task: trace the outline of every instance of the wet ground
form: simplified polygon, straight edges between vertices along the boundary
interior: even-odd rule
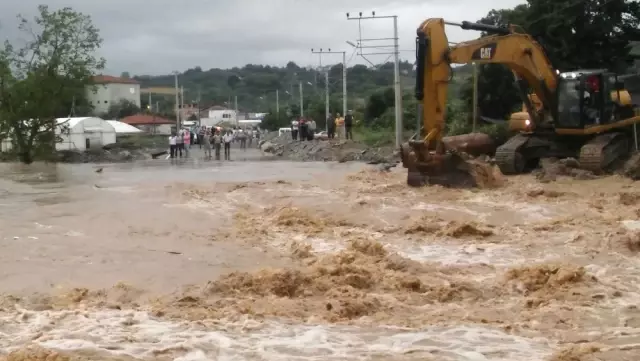
[[[448,190],[437,187],[406,189],[403,169],[381,172],[362,164],[263,162],[251,160],[260,155],[252,150],[242,161],[220,162],[193,158],[172,163],[168,160],[106,166],[99,174],[95,165],[2,165],[0,186],[0,289],[5,293],[0,304],[0,348],[9,360],[134,360],[466,360],[541,361],[640,360],[640,254],[639,222],[640,194],[631,180],[615,177],[584,181],[565,179],[543,184],[529,176],[508,178],[506,187],[493,190]]]

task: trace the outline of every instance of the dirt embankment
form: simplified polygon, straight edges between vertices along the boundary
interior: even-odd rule
[[[106,148],[86,151],[61,151],[57,153],[58,161],[64,163],[117,163],[128,162],[138,160],[150,159],[152,153],[156,151],[152,149],[119,149],[116,147],[107,149]]]
[[[261,144],[260,149],[264,152],[289,160],[306,161],[336,161],[340,162],[355,161],[361,161],[373,163],[390,163],[395,162],[397,158],[394,147],[371,147],[361,142],[357,141],[339,139],[329,140],[293,141],[290,134],[284,134],[281,136],[268,136]]]
[[[49,155],[44,158],[36,154],[36,160],[54,161],[64,163],[121,163],[147,159],[151,159],[153,154],[157,154],[167,150],[165,145],[166,141],[164,137],[150,136],[151,137],[134,139],[124,137],[116,143],[99,148],[84,151],[80,150],[69,150],[57,151],[53,157]],[[0,161],[5,162],[19,161],[17,155],[13,153],[6,153],[0,152]]]

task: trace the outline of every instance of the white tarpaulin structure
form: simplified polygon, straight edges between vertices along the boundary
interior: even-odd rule
[[[100,148],[106,145],[116,143],[116,135],[115,128],[105,120],[95,117],[74,117],[72,118],[56,118],[56,136],[58,137],[56,145],[56,150],[72,150],[83,151],[94,148]],[[12,141],[10,137],[2,138],[1,151],[5,152],[11,150],[12,146]]]
[[[56,119],[57,126],[56,133],[61,138],[56,145],[56,150],[75,150],[82,151],[94,148],[100,148],[106,145],[116,143],[116,132],[114,127],[109,122],[97,117],[76,117],[74,118],[60,118]]]
[[[109,120],[107,121],[115,130],[116,135],[122,135],[133,134],[142,133],[142,130],[139,129],[126,123],[114,120]]]

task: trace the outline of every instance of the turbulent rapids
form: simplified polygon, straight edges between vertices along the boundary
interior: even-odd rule
[[[433,187],[407,188],[404,169],[385,171],[359,166],[271,162],[185,170],[181,178],[165,175],[166,169],[131,170],[112,166],[99,175],[80,167],[73,169],[73,179],[62,183],[27,182],[25,178],[47,178],[44,173],[6,177],[2,182],[2,241],[0,285],[5,292],[0,301],[0,358],[6,360],[304,360],[321,359],[577,361],[606,360],[636,360],[640,352],[640,310],[636,307],[640,291],[640,222],[640,194],[631,180],[615,176],[582,181],[560,175],[552,182],[542,182],[534,176],[508,177],[500,188],[479,190]]]

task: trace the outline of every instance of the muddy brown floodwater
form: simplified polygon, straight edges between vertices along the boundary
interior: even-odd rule
[[[172,166],[163,161],[109,166],[97,174],[93,165],[3,165],[0,171],[0,308],[0,360],[366,360],[555,361],[640,360],[640,192],[632,181],[617,177],[583,181],[564,179],[542,184],[530,176],[510,177],[503,188],[488,190],[452,190],[435,187],[408,189],[402,167],[386,173],[357,164],[261,162],[199,162],[195,160]]]

